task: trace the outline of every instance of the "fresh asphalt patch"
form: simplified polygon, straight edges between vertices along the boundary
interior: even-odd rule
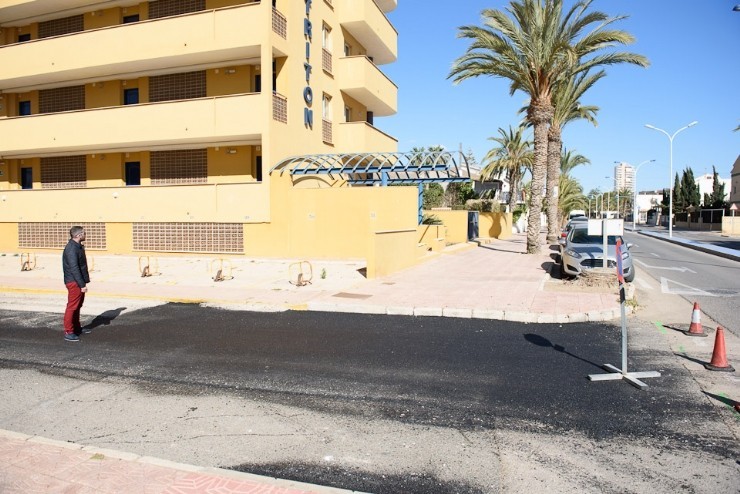
[[[716,409],[690,384],[692,377],[668,348],[640,345],[630,348],[630,371],[653,370],[662,372],[643,392],[622,381],[590,382],[587,375],[603,372],[602,364],[621,364],[620,327],[608,323],[530,324],[490,320],[304,312],[263,313],[230,311],[191,305],[169,304],[122,313],[109,313],[82,323],[98,322],[91,335],[84,335],[80,344],[62,341],[61,314],[0,312],[0,369],[34,369],[46,374],[96,381],[132,383],[151,396],[237,397],[255,402],[272,403],[366,422],[385,421],[416,427],[450,429],[475,433],[501,430],[559,437],[578,435],[597,441],[649,442],[665,452],[674,449],[706,453],[723,459],[734,458],[737,453],[736,439],[704,424],[718,420]],[[347,468],[298,460],[285,463],[244,461],[222,467],[371,492],[481,493],[477,485],[452,482],[422,473],[402,480],[357,468]],[[405,485],[400,491],[387,487]]]

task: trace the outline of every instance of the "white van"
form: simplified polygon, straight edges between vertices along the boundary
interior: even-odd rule
[[[583,210],[572,210],[569,214],[568,218],[569,220],[580,216],[586,216],[586,212]]]

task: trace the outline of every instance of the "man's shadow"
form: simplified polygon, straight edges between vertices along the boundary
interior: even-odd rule
[[[88,329],[93,329],[103,325],[110,325],[111,321],[112,321],[121,314],[122,311],[126,310],[126,307],[120,307],[115,309],[105,311],[97,316],[89,323],[83,328]]]

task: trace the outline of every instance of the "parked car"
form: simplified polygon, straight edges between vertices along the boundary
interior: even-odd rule
[[[561,233],[561,238],[565,238],[572,228],[578,225],[587,225],[588,219],[586,216],[575,216],[568,221],[563,229]]]
[[[582,223],[573,227],[568,233],[565,239],[560,240],[561,249],[560,272],[563,277],[580,275],[584,270],[603,267],[603,237],[599,235],[588,235],[587,223]],[[632,258],[629,249],[632,244],[626,244],[621,236],[609,235],[607,241],[607,267],[616,269],[616,243],[619,238],[622,243],[622,265],[625,282],[632,282],[636,276]]]

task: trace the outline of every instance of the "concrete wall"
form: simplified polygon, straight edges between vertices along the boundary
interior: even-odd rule
[[[722,223],[722,233],[726,235],[740,235],[740,216],[724,216]]]

